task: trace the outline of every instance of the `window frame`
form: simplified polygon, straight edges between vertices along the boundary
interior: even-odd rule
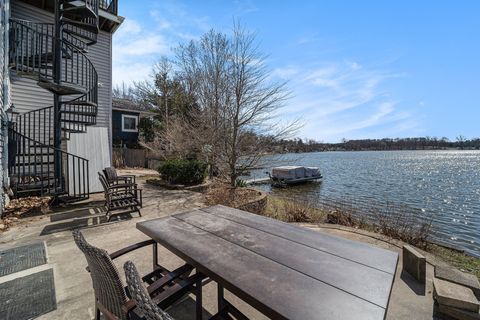
[[[122,132],[138,132],[139,116],[137,115],[126,114],[122,114],[121,128]],[[135,129],[125,129],[125,118],[131,118],[135,120]]]

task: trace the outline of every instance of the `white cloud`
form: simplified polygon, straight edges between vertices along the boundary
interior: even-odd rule
[[[132,64],[118,64],[113,70],[113,86],[122,85],[122,83],[129,84],[133,81],[137,81],[145,79],[150,74],[151,70],[151,63],[134,63]]]
[[[119,85],[123,82],[130,84],[134,81],[139,81],[147,79],[151,71],[152,64],[156,59],[156,57],[170,53],[170,46],[162,34],[152,30],[150,31],[145,30],[138,21],[131,19],[126,19],[118,31],[114,34],[113,41],[112,58],[113,62],[113,85]]]
[[[172,23],[166,19],[165,18],[158,10],[151,10],[150,13],[151,17],[155,20],[157,24],[157,28],[161,30],[165,29],[169,29],[172,27]]]
[[[272,75],[273,77],[277,77],[285,80],[290,79],[298,73],[299,73],[299,69],[295,67],[289,66],[288,67],[278,68],[277,68],[272,71]]]
[[[147,34],[137,38],[125,39],[122,41],[117,41],[117,47],[119,52],[117,52],[117,59],[124,58],[130,56],[139,56],[151,54],[158,54],[160,55],[169,53],[169,47],[164,38],[160,35]]]
[[[340,62],[334,62],[315,67],[293,65],[283,68],[278,68],[273,71],[273,76],[283,79],[290,79],[289,85],[294,94],[294,96],[283,111],[284,115],[302,116],[307,121],[300,134],[308,137],[326,141],[339,141],[342,137],[353,138],[364,136],[371,132],[381,132],[385,130],[383,137],[403,129],[410,130],[418,125],[418,121],[412,121],[413,115],[408,112],[400,111],[399,103],[392,98],[388,88],[388,79],[400,77],[401,75],[365,66],[355,61],[344,61]]]
[[[119,84],[123,81],[130,85],[134,81],[139,81],[148,79],[151,72],[152,66],[161,56],[168,56],[172,54],[172,49],[177,43],[197,39],[200,35],[210,28],[211,24],[208,16],[194,16],[190,14],[187,7],[181,3],[168,1],[154,2],[149,4],[147,21],[141,21],[127,18],[113,37],[113,81],[114,85]]]
[[[122,24],[119,29],[115,34],[116,37],[123,37],[129,34],[136,34],[141,33],[142,29],[139,23],[135,20],[126,18]]]

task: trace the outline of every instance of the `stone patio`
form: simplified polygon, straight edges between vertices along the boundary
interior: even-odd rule
[[[125,216],[117,221],[106,222],[97,207],[102,204],[102,194],[95,194],[89,202],[62,209],[45,216],[28,218],[20,224],[1,234],[0,239],[2,250],[42,241],[46,244],[48,260],[46,264],[5,276],[0,278],[0,283],[53,267],[56,290],[57,309],[37,319],[94,319],[93,291],[89,274],[85,270],[86,262],[84,257],[74,244],[71,234],[71,228],[82,227],[85,238],[94,245],[111,252],[147,238],[134,227],[137,222],[165,216],[175,213],[205,206],[202,194],[179,190],[167,190],[145,184],[140,178],[140,185],[144,190],[144,206],[141,218],[134,212],[131,217]],[[434,271],[432,264],[427,264],[426,278],[426,286],[419,285],[410,275],[402,272],[402,260],[398,264],[396,277],[391,296],[387,319],[434,319],[433,315],[432,280]],[[358,230],[327,225],[300,224],[305,227],[377,246],[398,252],[401,260],[402,242],[388,241],[381,236]],[[151,265],[151,248],[147,247],[117,260],[120,271],[126,260],[133,260],[141,272],[147,272]],[[169,310],[175,319],[194,319],[194,300],[188,296]],[[204,289],[205,316],[216,313],[216,285],[210,282]],[[159,247],[159,261],[167,267],[172,268],[181,265],[182,261],[164,248]],[[252,319],[264,319],[266,318],[238,299],[227,293],[226,297],[248,316]],[[427,256],[427,261],[434,259]]]

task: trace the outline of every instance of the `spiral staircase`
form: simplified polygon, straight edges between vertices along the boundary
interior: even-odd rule
[[[53,93],[54,99],[52,106],[40,106],[35,110],[15,116],[9,128],[9,164],[10,184],[15,197],[36,196],[51,196],[55,202],[72,202],[85,199],[89,197],[88,160],[67,152],[64,141],[68,140],[71,134],[86,132],[87,126],[96,124],[98,93],[98,77],[94,66],[87,56],[88,47],[96,43],[99,30],[99,18],[98,14],[99,0],[55,0],[55,23],[39,23],[15,19],[10,19],[9,65],[13,74],[35,80],[39,86]]]

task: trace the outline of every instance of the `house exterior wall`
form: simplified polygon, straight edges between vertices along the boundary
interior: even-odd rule
[[[131,112],[114,110],[112,112],[112,138],[114,144],[127,143],[133,143],[138,141],[139,132],[126,132],[122,130],[122,115],[128,115],[135,116],[140,120],[140,114],[135,112]]]
[[[9,105],[10,91],[8,69],[8,21],[10,12],[9,9],[9,0],[0,0],[0,166],[0,217],[1,215],[6,201],[5,186],[8,185],[7,158],[7,151],[6,149],[8,133],[7,126],[7,118],[5,112]]]
[[[98,129],[106,134],[97,137],[103,145],[109,146],[100,157],[108,159],[108,166],[110,165],[111,157],[111,123],[112,101],[112,32],[100,31],[97,37],[97,43],[88,47],[88,52],[86,54],[96,69],[98,76],[98,111],[96,119],[96,125],[87,127],[85,133],[74,133],[70,135],[70,139],[61,145],[65,151],[74,151],[82,149],[89,137],[96,134]],[[53,105],[53,94],[37,85],[36,81],[23,77],[16,76],[13,72],[10,74],[12,98],[11,103],[15,106],[15,112],[24,113]],[[54,14],[50,12],[25,3],[19,0],[9,0],[11,5],[11,17],[18,19],[42,23],[54,23]],[[100,155],[90,148],[90,153],[86,154],[82,154],[89,162],[89,171],[96,173],[105,167],[104,161],[97,161]],[[92,188],[96,182],[92,180],[89,182]],[[71,99],[76,96],[65,96],[65,99]]]
[[[98,91],[98,107],[97,122],[96,126],[108,128],[108,132],[110,132],[110,120],[112,101],[112,34],[101,30],[98,35],[98,40],[96,44],[89,47],[87,55],[94,65],[98,75],[99,88]],[[26,78],[18,77],[12,74],[11,78],[12,86],[12,102],[15,106],[18,112],[22,113],[53,105],[53,95],[48,91],[38,86],[35,81]],[[12,0],[11,7],[11,14],[12,18],[27,20],[34,22],[39,22],[54,23],[54,15],[50,12],[40,9],[17,0]]]

